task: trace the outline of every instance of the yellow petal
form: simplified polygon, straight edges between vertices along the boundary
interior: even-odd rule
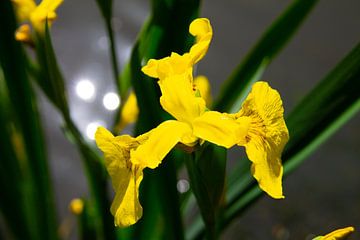
[[[207,77],[200,75],[201,76],[197,76],[194,80],[194,85],[195,89],[199,91],[201,96],[205,101],[207,106],[210,106],[212,102],[211,87],[211,86]]]
[[[156,168],[175,145],[181,140],[184,135],[191,133],[192,130],[188,124],[180,122],[173,120],[169,120],[162,123],[156,128],[151,131],[149,135],[149,138],[134,151],[131,152],[131,159],[132,163],[143,167]]]
[[[12,0],[12,1],[14,5],[16,14],[19,21],[19,22],[23,22],[29,20],[30,14],[35,10],[36,6],[36,4],[34,0]]]
[[[250,161],[252,161],[252,174],[258,182],[261,189],[267,193],[272,197],[277,199],[284,198],[282,191],[282,182],[283,168],[281,162],[280,156],[281,152],[275,150],[278,148],[270,142],[264,142],[259,138],[253,137],[249,143],[245,145],[247,155]]]
[[[160,101],[162,107],[174,117],[180,121],[191,123],[193,119],[199,116],[205,111],[206,107],[205,101],[200,97],[196,97],[193,89],[192,82],[192,76],[187,74],[177,75],[166,78],[166,80],[159,82],[160,87],[162,94]]]
[[[139,202],[138,196],[139,194],[139,186],[143,177],[142,168],[139,166],[133,165],[130,161],[130,153],[131,149],[135,149],[139,144],[138,140],[127,135],[115,137],[107,130],[103,127],[99,127],[95,135],[96,145],[104,152],[105,158],[105,164],[111,178],[113,187],[115,191],[115,197],[112,204],[111,209],[110,209],[115,218],[115,225],[121,227],[125,227],[135,223],[142,217],[142,208]],[[140,136],[141,141],[147,138],[147,134]]]
[[[95,135],[96,144],[104,154],[105,158],[105,164],[108,172],[111,177],[112,182],[115,189],[118,181],[120,181],[121,175],[119,172],[122,169],[128,169],[130,164],[130,149],[136,148],[138,144],[135,139],[128,135],[125,135],[114,137],[109,131],[102,127],[99,127],[96,132]]]
[[[213,33],[212,28],[208,19],[204,18],[200,18],[196,19],[190,24],[189,31],[192,35],[196,37],[196,43],[192,46],[190,50],[190,54],[194,64],[201,60],[205,55],[206,54],[210,44],[212,37]]]
[[[185,53],[184,55],[180,55],[176,53],[173,52],[169,57],[166,57],[159,60],[154,59],[150,59],[147,64],[142,69],[143,72],[147,75],[151,77],[158,78],[161,80],[174,75],[184,74],[186,72],[190,74],[192,73],[192,61],[189,54]]]
[[[151,77],[155,78],[159,78],[157,70],[158,68],[158,62],[159,60],[154,59],[150,59],[145,66],[142,67],[141,71],[145,74]]]
[[[229,148],[241,141],[244,141],[246,134],[247,136],[249,125],[249,119],[244,117],[241,121],[237,121],[231,118],[227,114],[223,114],[215,111],[207,111],[202,115],[194,120],[193,123],[194,135],[200,138],[208,141],[223,147]]]
[[[125,128],[128,124],[132,124],[133,123],[137,120],[139,112],[138,106],[137,103],[137,99],[135,93],[132,91],[131,91],[121,111],[120,116],[120,121],[117,127],[116,128],[117,131],[120,131]]]
[[[189,33],[196,37],[196,42],[191,48],[189,52],[182,55],[176,53],[172,53],[171,56],[160,59],[159,60],[151,59],[148,62],[142,69],[145,74],[151,77],[162,79],[166,78],[173,75],[182,74],[186,72],[192,73],[192,69],[193,65],[202,59],[206,53],[210,44],[213,32],[210,23],[208,19],[204,18],[195,19],[190,25],[189,28]]]
[[[122,227],[126,227],[136,223],[140,219],[142,215],[142,208],[139,201],[139,187],[141,182],[143,178],[143,174],[142,169],[121,169],[119,173],[121,177],[114,187],[116,193],[110,210],[114,217],[115,226]]]
[[[348,227],[340,229],[339,229],[332,232],[322,237],[321,240],[339,240],[344,239],[353,232],[354,232],[354,227]]]
[[[64,1],[62,0],[42,0],[42,1],[38,6],[38,8],[46,9],[49,12],[55,11],[61,4]]]
[[[260,187],[271,196],[275,198],[283,198],[282,189],[282,179],[283,169],[280,158],[284,147],[290,137],[283,117],[283,108],[281,99],[279,93],[264,82],[258,82],[253,85],[252,90],[244,102],[241,110],[236,114],[236,117],[250,117],[251,121],[247,138],[247,143],[240,143],[239,145],[245,146],[249,160],[253,162],[252,169],[253,176],[257,179]]]

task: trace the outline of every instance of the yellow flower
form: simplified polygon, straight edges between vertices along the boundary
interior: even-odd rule
[[[207,106],[210,106],[212,102],[211,87],[208,79],[207,78],[207,77],[201,75],[194,78],[194,89],[195,91],[199,91],[200,95],[205,101]]]
[[[240,110],[237,114],[230,114],[208,111],[204,100],[195,88],[192,74],[193,70],[193,65],[203,58],[207,51],[212,37],[212,30],[208,19],[201,18],[193,21],[190,26],[190,33],[196,37],[196,42],[187,53],[180,55],[173,53],[168,57],[158,60],[151,59],[142,69],[145,74],[159,79],[158,83],[162,94],[160,101],[162,107],[180,122],[187,123],[192,132],[181,139],[182,143],[188,146],[194,146],[201,140],[205,140],[227,148],[231,147],[236,144],[245,147],[249,159],[253,162],[252,173],[257,180],[261,188],[271,196],[275,198],[283,198],[282,187],[281,183],[283,170],[280,158],[283,149],[289,137],[283,116],[282,102],[278,93],[263,82],[256,83]]]
[[[250,93],[244,102],[239,112],[235,114],[220,113],[213,111],[209,111],[205,113],[193,123],[195,134],[200,137],[219,145],[227,147],[224,143],[226,138],[228,145],[235,144],[245,147],[248,158],[253,163],[252,168],[252,174],[258,182],[261,189],[262,189],[274,198],[283,198],[282,189],[282,179],[283,169],[280,158],[283,149],[289,138],[289,134],[283,116],[283,108],[280,96],[276,90],[270,88],[268,84],[264,82],[258,82],[254,84]],[[236,129],[236,125],[242,125],[234,135],[227,136],[228,128]]]
[[[137,103],[137,99],[135,93],[132,91],[131,91],[121,111],[120,116],[120,121],[116,127],[116,132],[119,132],[125,128],[128,124],[132,124],[133,123],[137,120],[139,112],[138,106]]]
[[[142,208],[139,201],[139,187],[143,177],[143,168],[156,168],[171,149],[177,144],[181,137],[188,129],[183,125],[178,124],[176,121],[170,120],[161,124],[156,128],[146,133],[135,138],[125,135],[114,137],[109,131],[102,127],[98,128],[95,136],[96,144],[104,154],[105,158],[105,164],[112,181],[112,185],[116,193],[110,210],[114,217],[115,226],[125,227],[135,223],[142,217]],[[167,134],[175,128],[176,124],[177,133]]]
[[[57,16],[55,11],[58,7],[64,0],[44,0],[37,6],[34,0],[11,0],[14,4],[18,18],[20,22],[30,21],[35,30],[39,33],[43,33],[45,29],[45,22],[47,18],[49,25],[55,20]]]
[[[345,228],[339,229],[332,232],[324,236],[320,236],[313,239],[314,240],[337,240],[346,239],[353,231],[354,233],[354,228],[352,227],[347,227]]]
[[[31,32],[30,25],[28,24],[23,24],[16,30],[15,35],[15,39],[18,41],[25,43],[31,43],[32,41],[31,36]]]
[[[76,215],[78,215],[82,214],[84,207],[84,202],[83,200],[79,198],[76,198],[72,200],[71,201],[69,205],[69,208],[72,213]]]

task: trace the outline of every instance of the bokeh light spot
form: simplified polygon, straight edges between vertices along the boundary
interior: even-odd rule
[[[95,87],[93,83],[90,80],[86,79],[81,79],[76,85],[76,93],[78,96],[80,98],[86,101],[89,101],[93,99],[95,95]]]
[[[118,108],[120,104],[120,100],[118,94],[111,92],[107,93],[106,93],[103,98],[103,104],[106,109],[111,111],[116,109]]]

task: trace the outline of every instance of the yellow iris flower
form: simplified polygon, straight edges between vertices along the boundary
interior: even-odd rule
[[[190,26],[189,31],[192,35],[196,37],[196,42],[191,48],[189,52],[182,55],[173,52],[170,57],[166,57],[162,59],[158,60],[153,59],[149,60],[147,65],[142,68],[142,71],[149,76],[160,79],[158,81],[162,94],[160,98],[160,102],[163,108],[178,120],[177,124],[186,125],[187,129],[180,141],[184,145],[191,147],[195,146],[198,142],[199,138],[194,135],[192,124],[195,119],[205,113],[206,109],[206,101],[201,97],[201,93],[195,87],[192,74],[193,69],[193,65],[203,58],[207,51],[212,37],[212,29],[208,19],[200,18],[193,21]],[[177,131],[176,125],[172,131]]]
[[[37,32],[41,34],[45,31],[45,22],[47,18],[49,25],[56,19],[57,15],[55,11],[58,7],[64,0],[43,0],[38,6],[34,0],[12,0],[15,7],[16,12],[19,22],[30,21],[32,25]],[[30,31],[28,31],[28,36],[26,37],[19,35],[19,38],[16,39],[20,41],[30,38]]]
[[[112,180],[112,184],[116,194],[111,207],[111,212],[115,218],[115,225],[121,227],[125,227],[135,223],[142,217],[142,208],[139,201],[139,187],[143,177],[143,169],[148,168],[155,169],[167,154],[179,141],[183,133],[187,131],[187,127],[178,123],[172,119],[161,124],[156,128],[146,133],[135,138],[125,135],[114,137],[109,131],[102,127],[98,128],[95,135],[96,144],[104,154],[105,158],[105,164],[108,172]],[[173,130],[175,126],[179,130],[171,134],[168,133]]]
[[[354,233],[354,227],[345,227],[347,228],[338,229],[324,236],[320,236],[313,239],[314,240],[339,240],[346,239],[353,231]]]
[[[281,98],[277,91],[269,87],[268,83],[262,82],[258,82],[253,85],[252,89],[238,113],[233,114],[221,113],[213,111],[208,111],[194,121],[194,131],[197,136],[219,145],[226,147],[236,144],[245,147],[248,158],[253,163],[252,168],[252,174],[258,182],[261,189],[274,198],[283,198],[282,189],[282,179],[283,169],[280,158],[283,149],[289,138],[289,134],[283,116],[283,110]],[[239,129],[229,136],[229,129]],[[243,128],[237,128],[239,124]]]
[[[162,107],[180,122],[187,123],[191,134],[184,137],[181,142],[188,146],[194,146],[200,138],[224,147],[229,148],[236,144],[245,147],[247,155],[253,164],[252,173],[259,183],[260,187],[271,196],[275,198],[283,198],[282,187],[282,179],[283,169],[280,158],[283,148],[290,137],[283,117],[283,108],[280,96],[276,90],[271,89],[267,83],[263,82],[255,83],[252,90],[237,114],[230,114],[208,111],[204,100],[194,87],[194,83],[192,75],[193,65],[203,58],[207,51],[212,37],[212,29],[208,19],[202,18],[193,21],[190,26],[189,32],[196,37],[196,42],[189,52],[182,55],[173,53],[168,57],[158,60],[151,59],[142,69],[144,73],[157,79],[162,93],[160,100]]]

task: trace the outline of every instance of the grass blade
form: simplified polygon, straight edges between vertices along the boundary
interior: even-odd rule
[[[121,83],[119,67],[119,63],[116,52],[116,43],[112,23],[112,11],[113,1],[111,0],[96,0],[98,6],[104,19],[107,33],[109,39],[110,51],[110,55],[115,83],[122,102],[124,102],[127,91],[127,89],[123,89],[123,84]]]
[[[228,111],[232,112],[239,109],[252,83],[259,80],[261,78],[262,74],[271,61],[283,48],[290,39],[295,33],[318,0],[294,0],[292,4],[276,19],[263,35],[262,37],[248,54],[241,64],[239,65],[224,84],[221,90],[220,95],[214,103],[214,109],[221,111]]]

